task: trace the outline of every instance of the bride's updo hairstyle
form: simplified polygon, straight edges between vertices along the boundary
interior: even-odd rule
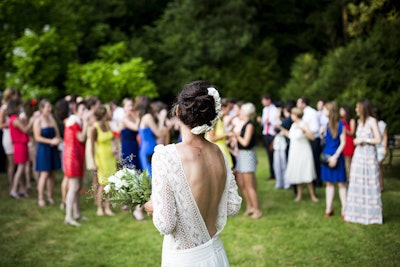
[[[205,81],[194,81],[194,82],[187,84],[183,89],[178,96],[177,100],[177,104],[179,107],[177,113],[178,118],[186,125],[192,129],[198,126],[206,124],[211,127],[213,121],[217,115],[215,105],[215,101],[213,96],[208,94],[208,88],[213,86]]]

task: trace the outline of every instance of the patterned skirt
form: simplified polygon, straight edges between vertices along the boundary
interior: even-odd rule
[[[355,150],[351,165],[350,174],[350,178],[345,211],[345,221],[363,224],[382,224],[382,206],[379,176],[379,166],[376,157],[376,150],[374,145],[364,145],[362,146],[357,146]]]
[[[245,173],[254,172],[256,171],[257,162],[257,158],[255,153],[253,149],[248,150],[240,149],[238,154],[236,158],[237,163],[236,164],[236,170],[241,173]]]

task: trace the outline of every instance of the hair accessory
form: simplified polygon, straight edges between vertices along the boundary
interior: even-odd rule
[[[31,102],[31,106],[36,106],[37,102],[37,100],[36,99],[32,99]]]
[[[215,88],[211,87],[209,87],[208,89],[207,87],[208,93],[208,95],[212,96],[214,98],[215,106],[216,117],[211,121],[211,125],[205,124],[195,127],[192,129],[191,130],[192,133],[198,135],[203,134],[212,130],[215,126],[217,122],[220,117],[221,109],[221,99],[218,92]]]

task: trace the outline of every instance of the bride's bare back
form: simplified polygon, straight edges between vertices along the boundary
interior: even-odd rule
[[[226,172],[226,167],[223,156],[218,146],[205,140],[197,145],[181,143],[176,145],[177,150],[182,163],[183,169],[194,198],[211,237],[217,232],[216,226],[215,226],[217,218],[219,205],[225,186],[227,173]]]

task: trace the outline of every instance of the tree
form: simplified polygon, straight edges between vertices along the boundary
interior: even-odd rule
[[[69,64],[68,77],[66,82],[67,92],[74,93],[84,96],[93,95],[98,96],[102,101],[109,101],[115,99],[120,99],[127,96],[132,97],[139,95],[146,95],[150,97],[154,97],[158,96],[154,83],[149,79],[147,74],[152,66],[152,62],[145,61],[141,58],[127,58],[127,48],[124,42],[112,45],[100,47],[99,59],[80,65],[76,63]]]

